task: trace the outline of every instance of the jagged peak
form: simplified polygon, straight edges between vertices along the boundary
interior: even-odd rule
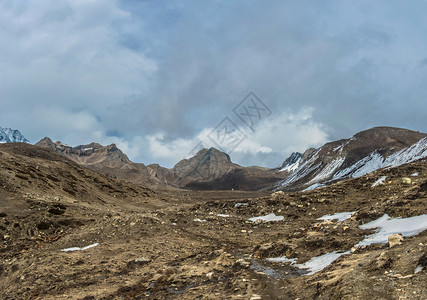
[[[19,142],[26,143],[30,143],[30,141],[23,136],[19,130],[10,128],[6,128],[0,127],[0,143],[10,143]]]

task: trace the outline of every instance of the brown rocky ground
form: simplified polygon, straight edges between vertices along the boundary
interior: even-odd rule
[[[376,245],[358,248],[351,254],[342,256],[328,267],[314,275],[302,276],[302,271],[286,264],[266,262],[265,258],[285,255],[302,263],[313,257],[336,250],[348,250],[373,231],[360,230],[359,225],[375,219],[386,213],[393,217],[408,217],[427,213],[427,162],[419,161],[393,169],[381,170],[360,178],[344,181],[325,188],[304,192],[287,193],[273,197],[266,192],[210,191],[151,191],[129,183],[112,179],[82,167],[49,150],[21,144],[0,145],[0,290],[2,299],[288,299],[427,299],[427,270],[414,274],[417,265],[426,266],[427,232],[405,239],[401,244],[391,248],[386,245]],[[357,211],[351,218],[342,222],[323,222],[315,220],[326,213]],[[251,223],[247,218],[269,214],[284,216],[284,221],[266,223]],[[59,250],[70,247],[83,247],[95,243],[100,245],[83,251],[63,252]],[[388,176],[385,184],[372,188],[371,184],[383,175]],[[402,177],[409,177],[412,183],[403,183]],[[249,204],[235,207],[238,202]],[[217,215],[226,213],[230,217],[222,217]],[[417,171],[418,176],[409,176]]]

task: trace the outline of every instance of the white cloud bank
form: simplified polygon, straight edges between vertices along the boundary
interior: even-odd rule
[[[277,115],[273,115],[260,123],[253,134],[242,127],[239,127],[246,133],[247,137],[229,154],[234,162],[244,165],[252,165],[257,162],[253,158],[266,155],[277,159],[274,161],[264,161],[264,166],[274,167],[283,162],[284,159],[293,152],[297,151],[302,152],[308,148],[313,147],[317,147],[326,142],[328,137],[323,125],[314,121],[313,116],[314,110],[311,108],[305,108],[295,113],[289,112],[283,112]],[[215,128],[203,128],[196,136],[187,139],[181,138],[171,140],[166,138],[164,134],[160,133],[153,134],[146,137],[149,147],[150,155],[155,158],[161,160],[166,166],[171,166],[182,158],[194,155],[194,150],[201,144],[205,148],[213,147],[219,148],[207,137]]]

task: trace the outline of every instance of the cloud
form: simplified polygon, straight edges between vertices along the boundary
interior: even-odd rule
[[[426,131],[425,117],[427,92],[425,85],[427,70],[424,65],[427,42],[424,37],[427,23],[423,13],[427,8],[426,1],[414,1],[410,6],[395,0],[363,1],[276,1],[260,2],[243,0],[221,2],[179,1],[41,1],[2,1],[0,5],[0,126],[18,128],[33,142],[47,135],[71,144],[80,144],[92,139],[103,144],[115,140],[128,150],[134,160],[146,163],[161,162],[171,165],[185,155],[187,150],[225,117],[233,117],[232,109],[252,90],[274,113],[233,152],[233,159],[242,163],[273,165],[291,151],[304,151],[304,147],[351,136],[356,132],[376,125],[388,125]]]
[[[229,154],[234,162],[245,166],[252,165],[259,165],[271,167],[275,167],[283,162],[283,160],[293,152],[302,152],[311,147],[318,147],[327,141],[327,134],[324,129],[324,125],[317,123],[313,120],[314,108],[304,108],[297,112],[293,113],[288,111],[266,119],[259,124],[254,133],[241,127],[240,130],[245,131],[246,138],[236,147]],[[213,128],[205,128],[192,137],[187,139],[182,138],[172,139],[167,139],[164,134],[160,133],[147,136],[151,156],[162,160],[163,164],[167,166],[172,166],[180,159],[189,157],[202,148],[219,147],[208,137],[217,129]]]

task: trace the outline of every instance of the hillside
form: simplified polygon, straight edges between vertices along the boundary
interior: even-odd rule
[[[290,173],[288,177],[277,185],[278,189],[295,190],[309,188],[314,188],[347,178],[362,176],[378,169],[390,166],[397,166],[427,156],[427,134],[399,128],[387,127],[377,127],[360,132],[349,138],[328,143],[317,149],[309,149],[303,155],[295,154],[293,164],[283,165],[280,171]]]
[[[327,187],[305,192],[278,193],[231,191],[183,191],[153,192],[130,183],[104,176],[81,166],[49,149],[23,144],[2,144],[0,148],[0,202],[0,291],[4,299],[214,299],[426,299],[427,235],[427,161],[420,160],[394,168],[382,169],[361,177],[345,180]],[[370,237],[375,231],[367,227],[372,220],[385,234]],[[391,233],[401,233],[404,237],[396,236],[390,246],[387,241]],[[397,222],[394,228],[386,222]]]

